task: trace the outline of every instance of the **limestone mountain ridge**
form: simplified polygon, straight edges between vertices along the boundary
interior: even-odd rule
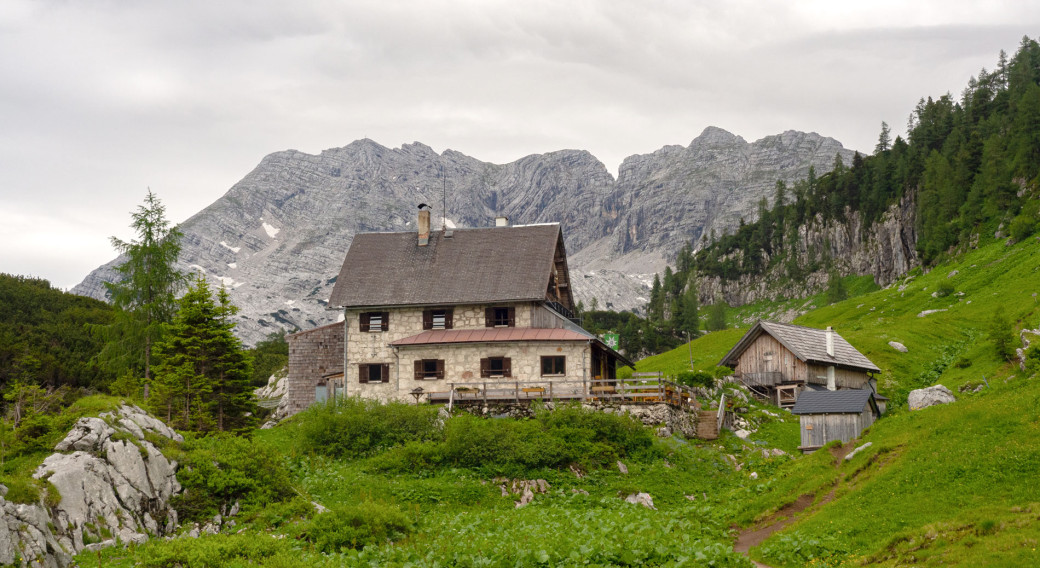
[[[696,244],[705,234],[732,232],[742,220],[754,219],[759,198],[771,198],[778,178],[790,184],[805,177],[812,166],[819,175],[829,170],[837,153],[848,164],[854,152],[819,134],[789,131],[750,142],[717,127],[708,127],[687,146],[666,146],[650,154],[629,156],[622,162],[616,179],[594,155],[584,150],[566,150],[530,155],[506,164],[491,164],[450,149],[440,153],[418,142],[391,149],[366,138],[313,155],[291,149],[270,154],[227,193],[180,225],[184,234],[180,269],[205,273],[211,280],[227,286],[240,309],[237,332],[250,344],[279,329],[306,329],[336,321],[341,314],[325,305],[352,237],[359,232],[415,230],[416,205],[423,202],[433,206],[433,227],[440,228],[444,216],[449,226],[478,227],[493,225],[495,216],[507,216],[513,224],[561,222],[577,299],[617,310],[642,308],[653,273],[661,271],[687,241]],[[72,292],[104,300],[104,282],[116,279],[116,259],[89,274]]]

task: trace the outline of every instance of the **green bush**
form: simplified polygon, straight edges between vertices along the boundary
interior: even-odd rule
[[[354,397],[314,406],[301,415],[301,434],[300,447],[305,451],[336,457],[349,458],[363,457],[411,441],[433,440],[440,436],[437,420],[437,408],[429,405],[418,406],[397,402],[383,403]]]
[[[709,372],[701,371],[682,371],[677,374],[677,382],[684,385],[692,387],[696,387],[713,388],[715,384],[715,376]]]
[[[288,499],[295,494],[290,484],[290,477],[280,455],[269,448],[246,438],[223,434],[197,438],[187,438],[180,452],[173,452],[180,463],[177,476],[184,489],[183,494],[173,497],[172,504],[184,521],[194,521],[212,517],[223,507],[229,507],[238,500],[244,511],[255,510]]]
[[[239,566],[299,566],[299,552],[292,549],[292,542],[284,539],[274,539],[269,536],[244,533],[231,535],[206,536],[196,539],[185,538],[169,540],[152,539],[147,546],[137,548],[134,557],[134,565],[146,568],[190,567],[195,568],[223,568],[230,565]]]
[[[356,505],[334,510],[320,515],[313,519],[303,533],[302,538],[313,543],[316,549],[325,553],[333,553],[348,549],[361,549],[369,545],[377,545],[399,540],[411,533],[414,527],[412,520],[395,506],[371,502],[363,502]]]
[[[1036,222],[1029,214],[1020,214],[1013,219],[1010,225],[1009,230],[1010,235],[1015,242],[1019,242],[1027,238],[1035,232],[1036,228]]]
[[[950,295],[954,293],[955,289],[952,283],[948,281],[944,280],[938,284],[936,292],[936,297],[945,297]]]
[[[655,447],[653,434],[640,423],[628,416],[621,416],[585,409],[575,405],[550,410],[536,410],[534,419],[524,420],[490,419],[464,414],[451,418],[445,425],[441,442],[406,443],[372,459],[371,466],[379,471],[409,472],[424,471],[440,467],[458,467],[479,470],[488,475],[522,476],[531,471],[545,468],[565,469],[573,463],[590,470],[609,465],[622,458],[645,459],[660,456],[660,450]]]

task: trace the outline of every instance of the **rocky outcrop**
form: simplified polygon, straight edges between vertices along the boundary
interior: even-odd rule
[[[920,263],[916,250],[916,211],[912,196],[906,196],[898,203],[890,207],[877,222],[866,224],[860,213],[847,211],[844,221],[816,219],[798,228],[797,241],[783,253],[795,255],[798,265],[804,267],[816,264],[820,266],[818,270],[794,281],[787,277],[786,266],[775,266],[764,275],[744,275],[737,279],[726,280],[712,276],[700,276],[700,301],[706,304],[722,300],[732,305],[742,305],[763,300],[804,297],[820,292],[826,287],[831,268],[841,276],[856,275],[872,275],[876,284],[883,287],[891,284]],[[822,257],[831,259],[830,267],[818,262]],[[764,256],[765,265],[769,265],[770,257]]]
[[[528,156],[504,165],[486,163],[449,149],[439,154],[419,142],[391,149],[365,139],[315,155],[290,150],[270,155],[218,200],[179,226],[184,234],[180,268],[199,272],[230,289],[233,302],[240,307],[236,332],[250,344],[277,330],[308,329],[336,321],[340,314],[325,305],[352,237],[358,232],[414,230],[416,205],[423,202],[433,205],[435,229],[444,208],[450,224],[472,227],[490,226],[497,215],[507,215],[514,224],[560,222],[563,226],[577,300],[619,310],[643,307],[654,272],[660,272],[686,242],[697,242],[703,234],[731,232],[742,219],[753,220],[758,199],[772,195],[777,179],[791,183],[806,176],[811,165],[819,175],[829,170],[837,153],[848,162],[853,154],[836,141],[814,133],[786,132],[750,143],[719,128],[709,127],[686,147],[668,146],[651,154],[626,158],[615,181],[604,165],[587,151],[568,150]],[[92,273],[72,291],[104,300],[104,282],[115,280],[117,259]]]
[[[922,389],[912,390],[908,396],[908,405],[910,410],[919,410],[927,407],[954,402],[956,399],[951,391],[946,387],[942,385],[933,385],[933,386]]]
[[[91,547],[143,541],[150,537],[171,534],[177,522],[176,512],[169,505],[170,498],[181,490],[175,475],[176,463],[167,459],[149,439],[161,437],[180,442],[184,438],[135,406],[124,405],[115,411],[81,419],[36,471],[33,476],[47,481],[60,498],[50,497],[40,504],[13,504],[0,499],[0,564],[13,564],[20,558],[22,565],[63,567],[70,564],[71,556]]]

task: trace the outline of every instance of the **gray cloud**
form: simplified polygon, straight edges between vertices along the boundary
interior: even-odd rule
[[[0,271],[41,275],[66,288],[112,256],[108,236],[129,237],[128,215],[151,186],[167,204],[171,218],[180,222],[218,197],[268,153],[291,147],[312,153],[366,136],[391,147],[415,140],[499,163],[562,148],[587,148],[614,171],[624,157],[690,141],[707,125],[717,125],[751,140],[788,129],[815,131],[841,140],[847,147],[871,150],[883,119],[899,132],[918,97],[959,92],[979,67],[992,66],[1001,48],[1013,53],[1021,37],[1038,29],[1040,7],[1014,2],[837,3],[768,1],[700,2],[661,0],[634,2],[490,2],[276,1],[84,2],[8,0],[0,13],[0,238]]]

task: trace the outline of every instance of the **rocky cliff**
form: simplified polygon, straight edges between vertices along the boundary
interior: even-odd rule
[[[833,267],[841,276],[854,275],[872,275],[879,286],[888,286],[920,263],[916,250],[916,210],[912,196],[907,196],[887,210],[879,221],[866,226],[859,212],[847,212],[845,221],[815,219],[799,228],[798,235],[793,251],[802,267],[825,255],[832,259]],[[758,301],[807,296],[822,291],[826,286],[829,276],[826,266],[795,283],[785,276],[783,266],[776,266],[762,276],[745,275],[735,280],[723,280],[717,277],[700,277],[700,302],[707,304],[722,299],[731,305],[741,305]]]
[[[70,566],[72,556],[91,547],[108,546],[117,543],[142,542],[150,536],[171,535],[177,523],[176,511],[169,507],[169,499],[181,489],[175,476],[176,462],[171,462],[146,438],[146,434],[183,442],[181,436],[137,407],[124,405],[117,410],[94,418],[83,418],[35,472],[34,477],[47,480],[59,497],[51,496],[40,504],[11,503],[0,497],[0,565],[16,564],[51,567]],[[0,487],[0,494],[7,496],[6,488]]]
[[[758,199],[772,194],[777,178],[790,182],[805,177],[811,165],[820,173],[828,170],[839,152],[848,163],[852,153],[835,140],[812,133],[787,132],[750,143],[721,129],[709,127],[687,147],[668,146],[654,153],[625,159],[616,181],[599,160],[586,151],[568,150],[528,156],[504,165],[489,164],[451,150],[439,154],[419,142],[390,149],[365,139],[314,156],[292,150],[272,154],[217,201],[182,224],[184,239],[180,268],[201,271],[232,290],[232,300],[240,307],[238,333],[250,344],[279,329],[306,329],[335,321],[339,314],[324,307],[352,236],[358,232],[414,230],[416,205],[423,202],[434,206],[434,227],[440,226],[440,211],[446,208],[449,226],[489,226],[497,215],[507,215],[513,223],[562,222],[577,299],[616,309],[638,309],[645,303],[647,284],[683,244],[711,231],[724,232],[753,217]],[[103,282],[114,278],[117,259],[91,273],[73,292],[103,299]]]

